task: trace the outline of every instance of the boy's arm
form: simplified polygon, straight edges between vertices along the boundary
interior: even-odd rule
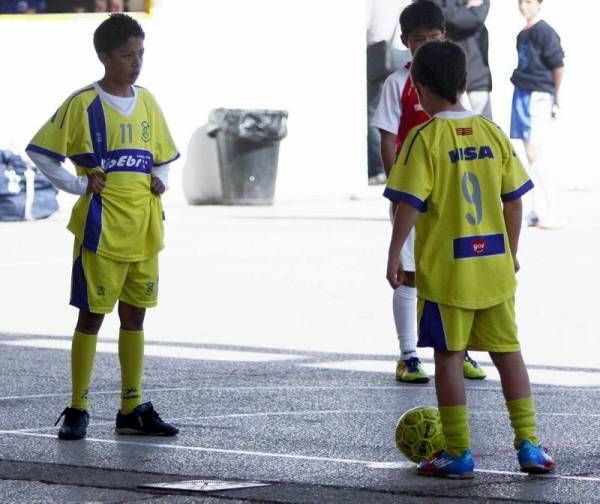
[[[560,107],[559,93],[564,73],[564,65],[553,69],[554,86],[555,92],[555,101],[554,106],[552,110],[552,117],[555,118],[557,114]]]
[[[57,189],[76,195],[85,195],[88,187],[88,178],[85,176],[76,176],[69,172],[59,161],[40,153],[28,149],[26,152],[33,163]]]
[[[517,257],[517,251],[522,219],[522,202],[521,197],[510,201],[504,202],[503,207],[504,220],[505,222],[511,253],[515,267],[515,273],[519,270],[520,266]]]
[[[382,161],[386,176],[389,177],[392,168],[396,159],[396,141],[397,135],[394,134],[382,129],[379,129],[380,133],[380,152]]]
[[[388,255],[388,261],[386,277],[392,288],[395,289],[402,285],[404,281],[404,273],[400,259],[400,252],[409,233],[417,219],[419,212],[415,207],[404,201],[399,201],[396,205],[392,235]]]

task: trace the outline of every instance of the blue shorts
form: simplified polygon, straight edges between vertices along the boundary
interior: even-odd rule
[[[515,139],[520,139],[529,144],[538,144],[542,142],[546,135],[552,119],[552,108],[554,104],[554,97],[551,93],[526,90],[515,87],[513,95],[511,119],[510,132],[510,138]]]

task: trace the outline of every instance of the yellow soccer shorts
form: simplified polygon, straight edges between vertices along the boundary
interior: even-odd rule
[[[438,350],[457,351],[468,350],[492,352],[513,352],[520,351],[520,345],[518,340],[514,304],[514,296],[502,303],[488,308],[475,310],[439,304],[419,298],[417,307],[418,313],[418,347],[432,347]]]
[[[72,272],[70,304],[82,310],[102,314],[111,312],[119,300],[136,307],[147,308],[156,306],[158,294],[158,253],[148,260],[136,262],[120,262],[96,254],[82,247],[78,240],[75,240]]]

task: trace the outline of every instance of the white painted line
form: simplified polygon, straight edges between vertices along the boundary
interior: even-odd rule
[[[161,345],[146,344],[144,348],[145,356],[217,361],[231,361],[262,362],[301,359],[305,356],[287,354],[210,349],[194,347]],[[72,341],[64,339],[39,339],[24,339],[0,341],[4,345],[29,347],[36,348],[70,350]],[[96,348],[96,352],[111,353],[118,353],[118,343],[98,341]]]
[[[356,459],[334,458],[315,456],[241,450],[237,450],[168,444],[94,438],[86,437],[86,442],[94,442],[104,444],[120,445],[199,452],[249,456],[264,458],[278,458],[294,460],[300,460],[351,465],[361,465],[373,469],[414,469],[415,464],[407,461],[372,461]],[[538,478],[564,480],[596,482],[600,483],[600,477],[584,476],[575,476],[555,474],[534,476]],[[517,472],[481,469],[476,469],[475,472],[483,474],[504,475],[514,477],[530,478],[531,476],[525,473]],[[24,432],[6,431],[0,430],[0,434],[56,439],[56,435]]]
[[[266,391],[324,391],[331,390],[340,391],[344,390],[355,391],[373,390],[374,391],[388,391],[397,392],[403,394],[408,390],[412,388],[427,389],[435,389],[432,384],[428,385],[424,384],[414,385],[395,384],[389,386],[385,385],[379,386],[375,385],[371,386],[338,386],[334,385],[328,386],[252,386],[229,387],[227,386],[201,387],[170,387],[150,389],[143,389],[143,393],[153,393],[184,392],[189,391],[193,392],[212,391],[253,392]],[[39,394],[5,396],[0,396],[0,401],[62,397],[71,397],[71,392],[65,392],[61,393]],[[497,386],[474,386],[470,384],[467,391],[473,391],[496,392],[502,389]],[[111,391],[90,391],[88,395],[116,395],[121,394],[121,390],[115,390]],[[573,387],[553,387],[552,392],[566,391],[573,392]],[[576,416],[587,415],[583,414],[572,414]],[[597,416],[592,414],[586,414],[591,416]]]
[[[278,416],[304,416],[317,415],[340,414],[363,414],[384,413],[386,410],[307,410],[305,411],[292,411],[270,412],[244,413],[237,413],[217,415],[209,415],[190,417],[168,418],[167,420],[173,422],[196,422],[199,420],[225,419]],[[8,430],[0,431],[4,433],[22,433],[35,432],[58,429],[60,427],[52,425],[53,426],[36,427],[21,429]],[[92,421],[91,424],[92,427],[112,425],[116,422],[112,421]]]
[[[560,369],[551,369],[529,368],[528,371],[531,383],[547,385],[557,385],[570,387],[583,386],[600,386],[600,372],[592,372],[576,370]],[[303,367],[338,370],[381,373],[393,373],[395,369],[396,361],[373,360],[365,359],[361,360],[331,361],[327,362],[300,364]],[[494,366],[482,365],[482,369],[487,373],[487,381],[500,381],[499,374]],[[434,372],[434,365],[431,363],[423,363],[425,370],[429,375],[433,376]]]

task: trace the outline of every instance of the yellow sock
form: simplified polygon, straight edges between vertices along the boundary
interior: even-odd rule
[[[540,442],[537,436],[537,424],[535,412],[535,407],[533,399],[530,395],[529,397],[508,401],[506,403],[509,412],[510,420],[514,433],[514,444],[516,449],[519,449],[521,442],[528,439],[533,445],[539,445]]]
[[[93,335],[82,333],[76,330],[72,339],[71,356],[72,388],[72,394],[71,407],[82,410],[88,410],[88,392],[91,379],[96,349],[97,335]]]
[[[446,442],[446,450],[453,456],[458,457],[462,455],[465,450],[470,448],[470,435],[468,421],[467,404],[453,406],[440,406],[439,409],[442,428]]]
[[[129,331],[124,329],[120,329],[119,338],[119,357],[121,368],[121,382],[122,386],[121,405],[121,413],[128,414],[132,412],[136,407],[142,403],[142,383],[144,352],[144,331]]]

